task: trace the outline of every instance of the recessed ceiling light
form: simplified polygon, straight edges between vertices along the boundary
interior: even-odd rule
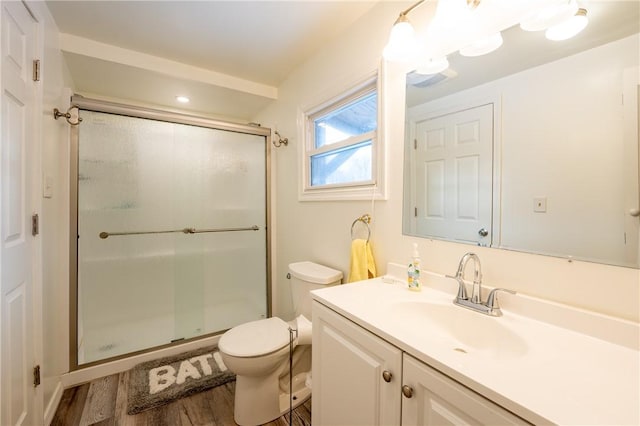
[[[176,96],[176,100],[181,103],[186,103],[190,102],[190,99],[188,97],[184,96]]]

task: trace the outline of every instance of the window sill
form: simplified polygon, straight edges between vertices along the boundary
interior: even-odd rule
[[[385,189],[375,185],[368,185],[366,186],[333,188],[301,190],[298,199],[300,201],[345,201],[368,200],[386,200],[387,198]]]

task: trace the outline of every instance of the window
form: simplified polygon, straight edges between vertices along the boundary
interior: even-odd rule
[[[381,152],[379,138],[379,102],[377,78],[370,79],[337,97],[304,113],[305,133],[304,168],[304,180],[301,193],[301,199],[357,199],[370,198],[374,195],[380,196],[378,189],[380,177]]]

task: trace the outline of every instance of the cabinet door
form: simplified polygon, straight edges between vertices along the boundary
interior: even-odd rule
[[[403,384],[411,388],[411,396],[404,395],[402,403],[402,426],[425,425],[508,425],[529,424],[522,419],[416,359],[404,353],[403,364]]]
[[[314,300],[313,304],[312,387],[312,422],[314,426],[337,425],[364,426],[400,424],[400,395],[402,354],[400,350]],[[391,374],[389,383],[385,378],[385,371]]]

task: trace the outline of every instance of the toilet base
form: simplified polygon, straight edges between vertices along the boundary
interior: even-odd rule
[[[236,394],[234,408],[234,419],[237,424],[243,426],[254,426],[270,422],[289,412],[290,407],[288,387],[286,391],[279,389],[278,381],[275,377],[270,380],[254,380],[249,377],[236,376]],[[307,372],[294,375],[293,386],[293,400],[291,405],[294,409],[310,398],[311,394],[311,388],[305,385]]]
[[[292,402],[290,405],[290,394],[287,392],[281,392],[279,397],[280,415],[279,417],[288,413],[290,409],[294,409],[306,402],[311,396],[311,388],[306,386],[305,384],[308,373],[300,373],[294,377],[292,384],[293,391]]]

